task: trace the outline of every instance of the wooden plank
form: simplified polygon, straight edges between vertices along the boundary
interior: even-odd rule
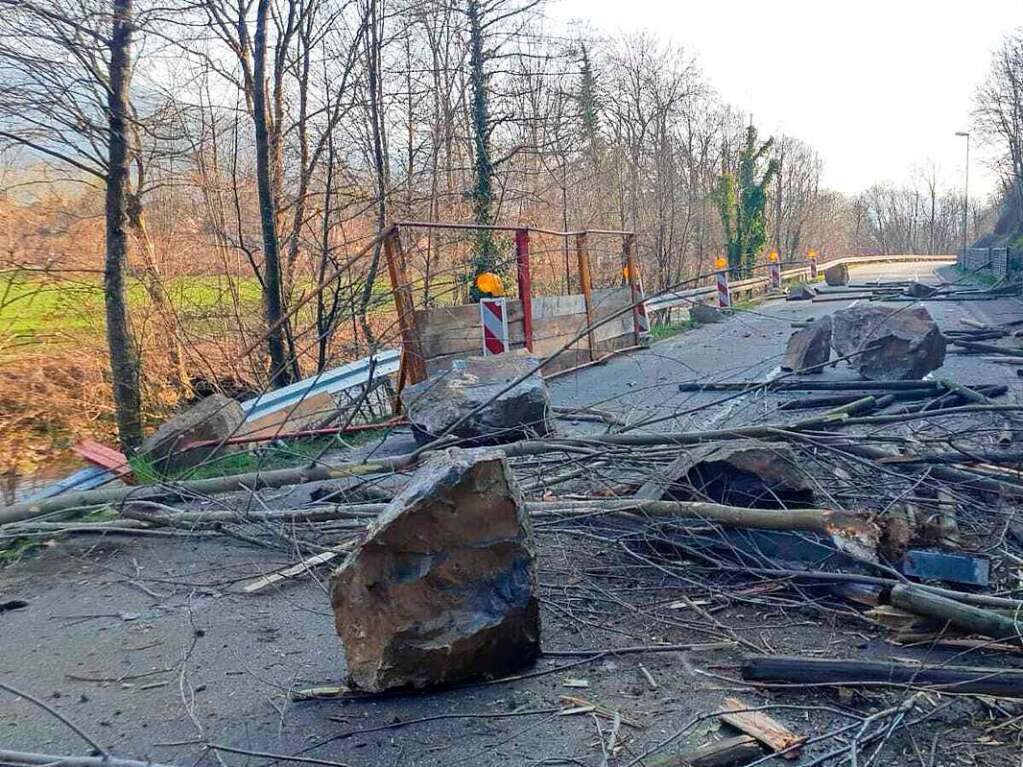
[[[585,233],[581,233],[576,236],[576,248],[581,288],[584,298],[587,326],[592,327],[594,321],[589,257],[587,245],[587,237]],[[591,360],[595,355],[595,344],[592,332],[588,334],[588,345]]]
[[[474,327],[447,329],[434,326],[427,332],[421,334],[421,347],[427,360],[440,356],[449,354],[473,352],[481,355],[483,351],[482,324],[478,322]],[[521,318],[515,322],[509,322],[508,329],[510,345],[514,348],[524,345],[524,324]]]
[[[750,706],[735,698],[726,698],[723,704],[723,710],[718,715],[721,720],[763,743],[776,752],[785,752],[781,755],[788,760],[798,758],[799,745],[806,741],[805,737],[797,735],[762,711],[749,711],[755,706]]]
[[[132,478],[132,470],[124,454],[116,450],[89,439],[86,439],[72,448],[75,453],[94,466],[110,471],[122,479]]]
[[[356,542],[352,541],[327,551],[321,552],[309,557],[294,565],[257,578],[245,585],[243,591],[250,594],[259,593],[280,582],[306,573],[312,568],[330,562],[351,550]]]

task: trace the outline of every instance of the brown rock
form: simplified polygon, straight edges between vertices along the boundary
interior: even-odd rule
[[[829,316],[825,316],[792,334],[789,338],[784,358],[781,366],[783,370],[796,371],[817,367],[810,372],[817,373],[823,372],[819,366],[827,362],[830,356],[831,348],[831,320]]]
[[[843,286],[848,284],[849,280],[849,270],[847,265],[843,263],[835,265],[824,270],[824,277],[827,285],[832,286]]]
[[[698,446],[686,451],[663,472],[640,488],[636,497],[654,500],[710,500],[730,505],[757,508],[800,507],[812,504],[814,497],[812,486],[791,449],[785,446],[753,440],[730,440]]]
[[[214,446],[183,451],[183,447],[194,441],[223,440],[237,434],[245,418],[241,405],[236,401],[218,393],[204,398],[187,410],[167,420],[149,437],[142,443],[139,453],[149,459],[157,469],[163,472],[180,471],[200,464],[208,460],[215,452],[219,455],[237,451],[241,446],[225,445],[218,449]]]
[[[944,364],[946,341],[925,307],[917,305],[905,308],[891,308],[864,305],[851,307],[834,313],[832,320],[832,345],[838,354],[843,356],[863,352],[850,360],[849,364],[857,369],[861,376],[870,380],[906,380],[919,379]]]
[[[364,540],[332,576],[332,600],[337,632],[343,641],[350,682],[356,688],[374,692],[410,686],[416,688],[505,675],[533,662],[539,653],[539,615],[531,525],[505,457],[499,451],[450,449],[431,458],[373,523]]]

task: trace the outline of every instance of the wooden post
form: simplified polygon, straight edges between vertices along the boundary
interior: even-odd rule
[[[592,294],[590,268],[587,245],[587,236],[585,232],[581,232],[576,235],[576,247],[581,289],[583,293],[586,317],[589,355],[591,361],[595,359],[595,341],[592,327],[594,323],[592,300]]]
[[[414,303],[411,286],[406,275],[404,258],[397,226],[392,228],[382,243],[386,259],[401,331],[403,356],[405,364],[405,379],[411,385],[426,379],[427,375],[414,313]],[[404,382],[399,379],[399,386]]]
[[[525,347],[531,352],[533,351],[533,335],[531,297],[531,281],[529,255],[529,229],[518,229],[516,233],[517,274],[519,297],[521,302],[523,314],[524,338]]]
[[[643,296],[638,267],[635,256],[635,234],[629,234],[625,236],[624,250],[626,275],[630,288],[631,301],[634,305],[633,310],[635,341],[636,345],[640,345],[642,337],[648,333],[648,323],[643,303],[638,303]]]

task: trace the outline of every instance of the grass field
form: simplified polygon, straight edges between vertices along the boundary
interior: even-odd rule
[[[55,282],[41,280],[0,277],[0,331],[23,337],[41,338],[88,331],[102,332],[104,312],[103,290],[99,281],[82,280]],[[200,316],[219,309],[232,307],[236,299],[243,309],[259,311],[261,297],[260,286],[254,278],[229,279],[217,276],[196,276],[168,280],[167,290],[172,302],[182,317]],[[129,280],[127,295],[129,309],[145,309],[151,303],[142,284],[135,280]]]

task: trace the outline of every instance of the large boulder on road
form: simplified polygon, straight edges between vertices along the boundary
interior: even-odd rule
[[[799,300],[810,300],[816,296],[816,291],[809,285],[805,283],[798,283],[789,287],[786,294],[786,300],[790,301]]]
[[[754,440],[728,440],[687,449],[675,461],[640,488],[636,497],[651,500],[710,500],[727,505],[756,508],[805,507],[813,503],[814,495],[808,472],[801,468],[793,451],[786,446]]]
[[[462,439],[467,444],[493,444],[549,434],[554,431],[549,418],[550,404],[548,390],[538,370],[539,360],[522,353],[508,353],[494,356],[476,357],[455,361],[452,367],[401,391],[402,403],[419,441],[424,442],[441,435],[454,425],[451,434]],[[506,391],[508,384],[523,379]]]
[[[167,420],[149,437],[143,441],[139,452],[160,472],[178,472],[204,463],[215,453],[220,455],[239,450],[240,446],[228,445],[182,450],[192,442],[216,440],[221,441],[237,435],[246,415],[238,402],[218,393],[204,398],[187,410]]]
[[[947,343],[927,309],[919,305],[903,308],[889,308],[863,305],[850,307],[835,313],[832,318],[832,346],[840,356],[859,353],[848,361],[865,378],[871,380],[911,380],[920,379],[943,364]]]
[[[419,688],[506,675],[534,661],[540,652],[540,625],[534,547],[529,517],[504,455],[495,449],[472,450],[450,449],[429,459],[371,526],[364,539],[332,576],[331,589],[336,629],[343,642],[350,684],[361,690],[374,692],[403,687]]]
[[[689,308],[689,315],[691,320],[699,324],[712,324],[721,322],[725,319],[721,310],[708,304],[696,303]]]
[[[792,371],[799,371],[808,368],[817,368],[809,372],[817,373],[822,372],[820,366],[827,362],[830,357],[832,328],[830,316],[825,316],[792,334],[788,341],[785,355],[781,365],[783,370]]]
[[[939,291],[938,287],[915,281],[911,281],[903,291],[904,295],[916,298],[927,298],[933,295]]]
[[[849,280],[849,269],[846,264],[842,263],[830,267],[824,270],[824,277],[827,285],[832,286],[843,286],[848,284]]]

